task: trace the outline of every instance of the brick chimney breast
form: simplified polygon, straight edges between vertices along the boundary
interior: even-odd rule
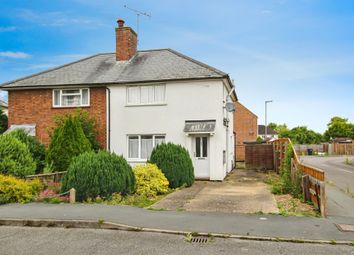
[[[125,27],[124,24],[125,23],[123,19],[119,19],[117,20],[118,26],[115,30],[116,34],[116,61],[125,61],[129,60],[136,54],[137,50],[137,35],[135,31],[131,28],[129,27]]]

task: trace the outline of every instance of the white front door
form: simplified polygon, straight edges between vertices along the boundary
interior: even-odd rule
[[[205,135],[198,135],[193,137],[193,158],[195,177],[197,179],[208,179],[210,178],[209,159],[209,136]]]

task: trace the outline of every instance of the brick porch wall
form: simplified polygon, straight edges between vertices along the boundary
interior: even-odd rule
[[[9,126],[13,124],[36,124],[36,137],[47,146],[50,142],[48,130],[49,128],[54,126],[53,120],[54,116],[63,114],[75,111],[78,108],[52,108],[52,89],[40,89],[36,90],[19,90],[9,91],[8,100]],[[82,109],[90,113],[90,116],[96,118],[98,135],[98,140],[102,148],[106,149],[106,88],[90,88],[90,107],[83,107]]]
[[[236,110],[234,113],[234,130],[236,134],[235,143],[236,161],[245,161],[245,147],[243,141],[257,140],[257,128],[258,130],[257,122],[257,116],[240,103],[236,101],[235,106]]]

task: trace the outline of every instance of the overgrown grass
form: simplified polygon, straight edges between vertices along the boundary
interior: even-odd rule
[[[354,166],[354,159],[352,159],[346,158],[345,163],[345,164],[349,165]]]

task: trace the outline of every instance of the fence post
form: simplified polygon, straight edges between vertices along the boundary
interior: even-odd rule
[[[322,217],[326,217],[326,199],[325,188],[325,184],[326,183],[322,182],[320,184],[320,205],[319,205],[321,209],[320,208],[321,212],[321,215]]]
[[[302,185],[304,197],[304,200],[307,201],[311,200],[311,196],[309,190],[309,176],[307,175],[303,175],[302,178]]]
[[[70,203],[75,203],[76,201],[76,190],[73,188],[71,188],[69,192],[69,195]]]

